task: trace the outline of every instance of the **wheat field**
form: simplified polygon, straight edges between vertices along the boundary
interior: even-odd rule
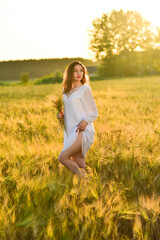
[[[86,168],[89,176],[89,180],[80,179],[58,162],[58,155],[63,147],[63,132],[56,118],[56,112],[53,108],[51,100],[53,96],[58,95],[61,91],[61,84],[50,85],[6,86],[0,88],[0,240],[51,240],[106,240],[125,240],[129,239],[140,240],[156,240],[160,239],[160,76],[132,78],[111,79],[91,82],[92,91],[98,110],[99,115],[94,124],[96,132],[94,142],[86,156]]]

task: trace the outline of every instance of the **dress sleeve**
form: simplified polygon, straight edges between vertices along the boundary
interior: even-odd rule
[[[84,120],[88,123],[88,124],[92,122],[98,117],[98,113],[96,105],[92,94],[91,89],[89,86],[87,86],[84,91],[84,95],[83,93],[81,100],[83,106],[86,113],[86,116],[81,119]]]

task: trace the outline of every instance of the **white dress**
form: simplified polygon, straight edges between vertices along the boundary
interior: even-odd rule
[[[77,125],[83,120],[85,120],[88,124],[84,131],[82,131],[82,153],[84,158],[86,154],[90,147],[93,142],[95,133],[93,122],[98,116],[98,112],[96,106],[91,90],[91,89],[88,85],[84,84],[69,96],[65,94],[63,94],[64,111],[64,119],[66,130],[66,132],[64,128],[64,148],[61,150],[64,151],[68,149],[73,145],[76,140],[78,136],[78,130],[76,133]]]

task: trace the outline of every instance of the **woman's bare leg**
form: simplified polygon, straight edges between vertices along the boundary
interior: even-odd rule
[[[85,171],[85,160],[82,154],[82,151],[81,150],[79,151],[73,155],[72,156],[73,161],[80,167],[78,168],[83,168]]]
[[[78,152],[81,151],[82,145],[82,133],[80,132],[79,131],[78,136],[76,142],[68,149],[67,150],[60,153],[59,158],[60,163],[61,163],[69,169],[74,173],[78,174],[78,176],[81,172],[79,167],[77,163],[72,160],[71,159],[72,156]]]

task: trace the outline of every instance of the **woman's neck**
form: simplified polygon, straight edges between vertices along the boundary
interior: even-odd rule
[[[72,89],[76,87],[84,85],[80,82],[73,82],[72,85]]]

